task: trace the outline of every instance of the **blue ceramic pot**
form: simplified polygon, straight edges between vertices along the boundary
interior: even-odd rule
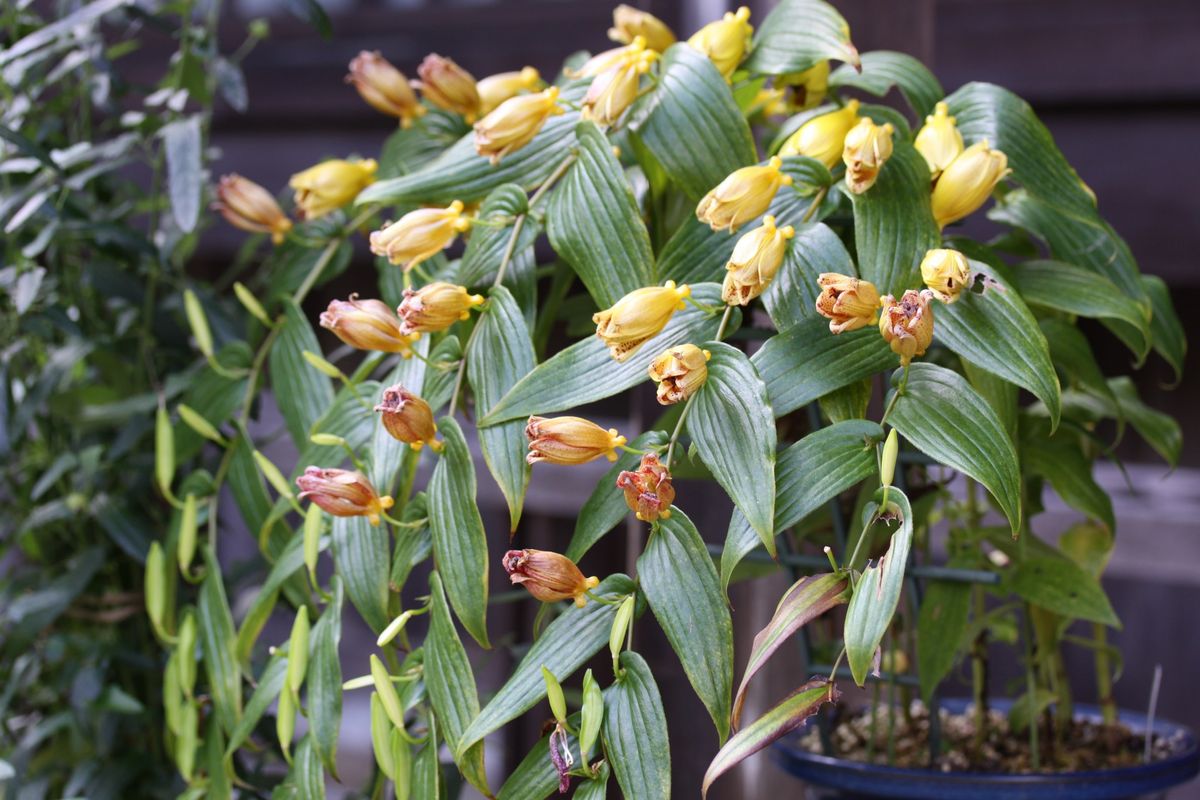
[[[1182,747],[1169,758],[1151,763],[1108,770],[1014,775],[964,772],[947,773],[858,762],[813,753],[800,746],[799,739],[814,721],[807,724],[772,747],[772,759],[786,771],[807,783],[833,791],[835,796],[846,798],[887,798],[911,800],[1123,800],[1154,794],[1190,781],[1200,772],[1200,748],[1195,733],[1184,726],[1165,720],[1156,720],[1152,730],[1163,736],[1182,735]],[[1119,719],[1135,731],[1145,731],[1145,715],[1122,711]],[[941,705],[955,714],[967,706],[967,700],[948,699]],[[1099,719],[1098,708],[1076,705],[1077,716]],[[996,702],[995,707],[1004,709],[1007,704]]]

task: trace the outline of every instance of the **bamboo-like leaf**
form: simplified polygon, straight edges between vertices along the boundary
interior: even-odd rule
[[[441,798],[441,769],[438,754],[440,746],[436,717],[431,716],[429,722],[428,741],[417,754],[414,759],[413,774],[413,796],[417,798]]]
[[[1178,422],[1168,415],[1150,408],[1140,400],[1136,387],[1127,375],[1108,380],[1109,385],[1117,399],[1120,414],[1131,424],[1141,437],[1173,467],[1177,466],[1182,450],[1182,433]]]
[[[287,659],[283,652],[277,651],[268,661],[258,679],[258,684],[246,705],[242,716],[230,735],[225,754],[229,758],[247,740],[265,713],[278,696],[283,688],[287,670]]]
[[[1020,421],[1020,447],[1019,452],[1024,474],[1040,477],[1049,482],[1061,499],[1069,506],[1106,525],[1110,531],[1115,531],[1115,521],[1111,499],[1092,477],[1092,462],[1082,450],[1077,435],[1063,428],[1053,435],[1045,420],[1024,415]]]
[[[716,725],[720,743],[728,737],[730,721],[730,699],[733,677],[733,630],[729,609],[720,586],[719,577],[703,540],[690,519],[678,508],[672,507],[670,517],[658,523],[637,563],[640,585],[658,622],[679,659],[685,673]]]
[[[834,7],[820,0],[782,0],[757,27],[753,41],[753,48],[743,67],[754,73],[778,75],[806,70],[821,60],[834,59],[856,66],[860,63],[858,51],[851,42],[849,27],[845,20]]]
[[[876,473],[875,445],[885,435],[879,425],[868,420],[846,420],[815,431],[781,452],[776,465],[776,499],[774,528],[777,533],[787,529],[842,492]],[[726,588],[738,563],[759,544],[760,540],[739,510],[735,509],[731,519],[721,559],[722,588]]]
[[[1097,362],[1086,336],[1070,323],[1057,317],[1047,317],[1038,322],[1048,343],[1052,360],[1058,370],[1067,378],[1087,390],[1107,400],[1112,407],[1116,409],[1116,400]]]
[[[1008,519],[1014,533],[1021,529],[1020,477],[1013,442],[987,402],[958,374],[933,364],[913,363],[906,386],[898,398],[888,419],[906,440],[930,457],[977,480],[989,490]],[[901,370],[893,375],[893,381],[900,380]]]
[[[580,783],[576,790],[573,800],[604,800],[607,796],[607,788],[609,780],[610,770],[607,762],[602,762],[595,777],[587,779]]]
[[[473,746],[461,747],[469,725],[479,714],[479,704],[473,671],[450,614],[441,578],[436,571],[430,574],[431,607],[430,614],[430,627],[425,646],[425,683],[438,723],[438,728],[465,777],[478,789],[490,796],[487,784],[482,743],[476,742]]]
[[[1013,593],[1032,604],[1070,619],[1084,619],[1120,629],[1121,624],[1098,580],[1065,556],[1055,551],[1053,555],[1036,554],[1014,560],[1007,583]]]
[[[321,760],[313,739],[313,734],[309,733],[300,741],[293,758],[293,766],[288,779],[295,785],[300,800],[324,800],[326,796],[325,789],[325,778]]]
[[[765,385],[748,358],[740,351],[719,341],[701,345],[712,353],[706,381],[693,397],[688,430],[702,460],[747,519],[771,554],[775,552],[773,521],[774,517],[776,428]]]
[[[522,378],[536,367],[536,357],[530,336],[520,309],[507,288],[502,286],[491,289],[489,302],[481,314],[466,355],[468,379],[475,394],[477,415],[483,416]],[[525,458],[527,447],[523,420],[513,420],[502,424],[481,428],[478,433],[481,450],[489,470],[505,497],[510,513],[510,531],[516,531],[530,477],[530,467]]]
[[[631,111],[635,131],[672,180],[676,182],[690,199],[697,200],[718,184],[730,173],[755,161],[754,144],[749,127],[724,79],[708,58],[684,42],[670,47],[663,55],[658,86],[639,100]]]
[[[723,280],[727,263],[739,238],[724,231],[715,231],[708,225],[699,221],[690,213],[663,247],[659,255],[657,267],[657,277],[658,281],[673,280],[679,283],[719,282]]]
[[[561,682],[569,677],[608,643],[610,629],[617,610],[616,606],[589,601],[582,609],[573,606],[558,617],[544,630],[482,712],[475,714],[456,741],[458,751],[474,746],[486,736],[534,706],[547,694],[541,670],[546,668]],[[602,597],[617,597],[634,592],[635,586],[627,576],[616,574],[605,579],[593,592]]]
[[[623,362],[615,361],[602,341],[593,336],[565,348],[539,365],[515,385],[478,423],[484,427],[515,419],[524,419],[531,415],[561,411],[617,394],[647,379],[646,369],[650,361],[665,349],[682,343],[702,341],[714,335],[721,315],[688,305],[684,310],[676,311],[664,330],[644,344],[637,354]],[[692,285],[692,300],[703,306],[720,306],[720,286],[715,284]],[[730,326],[731,331],[740,318],[736,312]]]
[[[602,736],[609,763],[626,800],[671,800],[670,750],[664,709],[659,691],[649,667],[641,656],[631,651],[624,651],[620,657],[621,674],[605,694],[605,715]]]
[[[313,425],[334,402],[334,393],[328,378],[309,365],[303,356],[304,351],[320,352],[320,347],[310,324],[301,311],[294,303],[286,302],[285,316],[280,333],[270,351],[269,368],[274,395],[291,437],[298,447],[303,448]]]
[[[294,535],[279,555],[254,598],[253,602],[243,618],[237,635],[236,656],[244,671],[248,673],[253,648],[275,605],[280,589],[287,580],[304,567],[303,538],[299,535]]]
[[[608,308],[628,292],[650,285],[655,268],[649,237],[630,186],[607,138],[592,121],[583,121],[576,127],[577,159],[564,174],[550,197],[546,220],[548,237],[555,251],[572,266],[599,307]]]
[[[1022,263],[1013,270],[1013,283],[1027,303],[1076,315],[1104,319],[1118,319],[1136,327],[1143,324],[1144,316],[1138,304],[1126,296],[1106,277],[1093,271],[1062,262],[1047,260],[1035,260]]]
[[[950,671],[958,657],[960,645],[967,627],[971,592],[971,584],[959,581],[932,580],[926,583],[917,622],[917,671],[922,697],[927,703],[940,682]],[[967,566],[967,564],[950,562],[949,566]]]
[[[473,228],[462,258],[458,279],[461,284],[470,287],[481,287],[492,283],[505,253],[509,247],[516,216],[525,214],[528,208],[528,199],[524,190],[516,184],[503,184],[491,192],[480,208],[479,219],[492,225],[479,225]],[[527,216],[522,223],[517,240],[512,251],[514,257],[529,250],[538,236],[539,227],[533,216]]]
[[[705,774],[702,786],[702,796],[706,797],[709,789],[715,780],[741,762],[797,728],[826,702],[836,702],[841,695],[835,685],[823,678],[817,678],[803,685],[781,702],[754,722],[738,732],[723,746],[709,766]]]
[[[571,560],[578,562],[596,542],[619,524],[630,512],[622,491],[616,488],[616,479],[622,471],[635,471],[642,457],[637,453],[621,451],[613,465],[598,482],[595,489],[580,509],[572,538],[564,554]],[[630,443],[631,450],[642,451],[667,444],[668,436],[665,431],[646,431]]]
[[[1163,279],[1153,275],[1141,275],[1140,280],[1152,307],[1151,334],[1153,349],[1163,357],[1174,369],[1176,382],[1181,379],[1183,366],[1187,351],[1187,343],[1184,330],[1175,310],[1169,289]]]
[[[333,576],[330,586],[332,599],[312,629],[307,680],[307,710],[309,722],[309,735],[305,738],[312,739],[312,746],[320,761],[334,778],[338,780],[337,747],[342,718],[342,675],[338,650],[342,632],[342,615],[344,592],[341,578]],[[298,750],[296,760],[300,758]]]
[[[830,87],[858,89],[882,98],[894,87],[899,89],[916,115],[920,124],[924,117],[933,113],[935,104],[944,98],[944,90],[934,75],[919,60],[908,54],[891,51],[879,50],[861,54],[861,70],[856,70],[850,65],[842,65],[830,75],[829,83]]]
[[[334,564],[343,581],[348,598],[374,632],[379,633],[389,622],[388,606],[389,594],[390,551],[387,525],[372,526],[365,517],[334,517],[331,540]]]
[[[895,487],[883,487],[876,492],[874,501],[866,506],[863,513],[864,525],[878,512],[885,516],[896,515],[900,516],[900,527],[892,535],[887,552],[874,564],[866,567],[854,588],[846,614],[844,629],[844,642],[847,661],[857,685],[863,686],[881,641],[891,622],[900,597],[913,536],[912,511],[907,497]],[[886,507],[880,509],[880,503],[886,503]]]
[[[194,230],[199,217],[203,181],[202,166],[202,143],[201,118],[199,114],[194,114],[165,125],[160,132],[163,138],[167,169],[167,183],[173,217],[182,232],[189,233]]]
[[[242,713],[241,679],[235,655],[236,639],[232,617],[224,589],[221,567],[210,547],[204,547],[204,558],[207,575],[201,586],[196,617],[199,626],[200,640],[209,688],[217,720],[229,735],[234,731]]]
[[[476,481],[473,462],[465,439],[457,422],[448,416],[438,425],[444,441],[444,448],[429,484],[428,499],[430,526],[432,532],[435,563],[442,576],[451,605],[467,630],[484,648],[489,647],[486,625],[488,590],[488,559],[486,534],[476,501]],[[451,729],[447,727],[445,732],[449,738]]]
[[[797,226],[795,235],[789,243],[786,257],[778,272],[762,295],[763,303],[777,330],[783,332],[808,318],[816,318],[815,302],[819,293],[817,279],[820,274],[829,272],[853,275],[855,270],[851,257],[836,233],[822,222]]]
[[[832,391],[895,366],[898,359],[874,327],[835,335],[830,333],[826,319],[814,317],[800,322],[785,332],[772,337],[752,356],[751,361],[766,384],[772,408],[776,416],[782,416]]]
[[[848,600],[848,579],[843,575],[826,573],[803,577],[789,588],[779,602],[770,622],[755,636],[750,657],[736,695],[732,710],[731,721],[735,731],[739,724],[746,693],[751,680],[778,648],[791,639],[792,635],[809,622]]]

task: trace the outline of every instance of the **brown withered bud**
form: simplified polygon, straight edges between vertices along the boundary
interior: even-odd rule
[[[671,405],[685,400],[703,385],[707,377],[707,362],[711,355],[708,350],[702,350],[694,344],[684,344],[669,349],[660,354],[652,363],[648,371],[649,376],[658,383],[657,394],[658,402],[663,405]]]
[[[671,505],[675,497],[675,492],[669,470],[660,461],[656,454],[650,453],[643,455],[639,468],[635,471],[622,471],[616,481],[616,486],[624,491],[627,504],[639,520],[649,522],[669,518]]]
[[[299,498],[310,500],[331,515],[342,517],[367,516],[372,525],[378,525],[382,514],[394,504],[390,496],[380,496],[366,476],[356,470],[326,469],[310,466],[295,480],[301,491]]]
[[[321,326],[333,332],[343,342],[358,349],[394,353],[398,353],[407,358],[411,355],[412,342],[417,337],[401,332],[401,319],[388,305],[377,299],[360,300],[356,294],[352,294],[347,301],[332,300],[326,311],[321,313],[319,320]]]
[[[830,319],[830,331],[835,334],[859,329],[875,322],[875,317],[879,302],[879,295],[874,285],[868,281],[836,273],[822,273],[817,277],[821,292],[815,304],[818,313]]]
[[[543,602],[555,602],[570,599],[581,608],[586,602],[586,592],[598,585],[600,581],[595,577],[585,577],[573,561],[558,553],[533,549],[507,551],[502,562],[513,584],[521,585],[537,599]]]
[[[908,365],[914,357],[924,354],[932,341],[934,326],[933,314],[929,304],[933,293],[929,290],[918,291],[909,289],[898,302],[891,294],[883,297],[879,326],[881,334],[904,365]]]
[[[451,59],[433,53],[426,56],[417,69],[420,80],[412,83],[431,102],[442,109],[463,115],[469,123],[478,118],[482,105],[475,78],[468,72]]]
[[[616,449],[626,444],[626,438],[613,429],[604,429],[589,420],[573,416],[548,418],[530,416],[525,431],[529,444],[528,463],[532,464],[542,461],[565,465],[583,464],[602,456],[612,461],[617,459]]]
[[[441,449],[442,445],[435,437],[437,429],[433,417],[432,409],[425,400],[409,391],[399,383],[383,390],[381,402],[373,408],[381,414],[381,421],[385,429],[393,438],[409,444],[412,449],[418,450],[427,443],[436,451]]]

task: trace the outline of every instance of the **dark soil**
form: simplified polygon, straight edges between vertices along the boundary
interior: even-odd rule
[[[858,714],[840,706],[831,733],[834,755],[850,760],[921,769],[932,767],[943,772],[976,771],[1006,774],[1097,770],[1136,765],[1143,762],[1144,736],[1123,724],[1108,726],[1096,720],[1075,718],[1067,732],[1056,741],[1044,724],[1039,729],[1040,766],[1034,770],[1027,729],[1018,735],[1010,731],[1007,715],[995,710],[989,710],[987,735],[981,744],[976,745],[974,712],[971,706],[962,714],[952,714],[943,708],[940,713],[941,733],[940,755],[931,766],[929,755],[929,717],[927,708],[920,701],[913,701],[907,715],[898,707],[894,715],[894,741],[890,763],[888,743],[889,720],[886,706],[879,705],[872,738],[870,710]],[[1182,746],[1182,740],[1155,735],[1151,744],[1151,760],[1161,760],[1171,756]],[[819,732],[815,724],[800,742],[810,752],[823,753]]]

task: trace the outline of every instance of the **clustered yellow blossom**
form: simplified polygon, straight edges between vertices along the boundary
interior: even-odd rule
[[[597,336],[609,347],[611,356],[618,361],[625,361],[643,344],[664,329],[674,312],[683,308],[691,290],[687,285],[677,286],[672,280],[660,287],[647,287],[635,290],[626,295],[610,308],[597,312],[593,316],[593,321],[597,326]]]
[[[463,214],[464,204],[456,199],[446,208],[423,208],[407,213],[397,221],[370,235],[370,247],[374,254],[388,257],[390,263],[402,265],[405,272],[437,254],[450,245],[459,234],[469,229],[471,220]]]
[[[818,115],[802,124],[799,129],[787,139],[779,151],[782,156],[806,156],[820,161],[828,168],[832,169],[842,158],[846,136],[859,121],[859,101],[851,99],[845,106],[837,110]]]
[[[743,235],[738,241],[726,266],[727,270],[722,289],[722,298],[727,304],[744,306],[762,293],[773,279],[784,260],[788,242],[794,235],[794,228],[790,226],[777,227],[774,216],[765,215],[761,226]]]
[[[737,170],[725,178],[721,183],[702,198],[696,209],[696,215],[699,220],[708,224],[714,230],[727,230],[732,233],[740,226],[764,213],[771,203],[780,187],[793,184],[793,178],[781,172],[782,160],[773,156],[766,165],[745,167]]]
[[[934,217],[940,228],[964,218],[982,206],[998,183],[1011,172],[1006,154],[991,147],[986,138],[964,149],[963,138],[945,102],[939,102],[935,107],[935,113],[926,117],[925,123],[914,139],[914,145],[928,163],[933,184],[931,203]]]

